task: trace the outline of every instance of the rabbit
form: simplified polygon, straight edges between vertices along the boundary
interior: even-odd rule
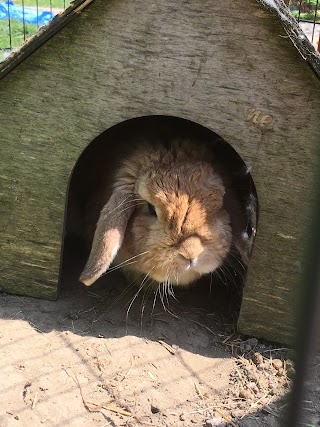
[[[215,168],[215,154],[205,146],[190,140],[177,138],[168,143],[141,144],[121,162],[115,175],[112,190],[109,195],[107,188],[102,188],[95,206],[102,206],[94,234],[89,258],[79,280],[87,286],[92,285],[113,264],[121,266],[135,277],[143,277],[156,283],[168,283],[173,286],[186,286],[194,282],[202,276],[215,271],[220,268],[229,253],[233,242],[245,254],[244,261],[249,251],[246,242],[247,236],[243,234],[245,229],[246,217],[238,209],[240,220],[235,228],[231,222],[232,215],[225,206],[236,206],[229,201],[235,199],[231,190],[227,194],[223,178],[224,172],[218,173],[219,167]]]

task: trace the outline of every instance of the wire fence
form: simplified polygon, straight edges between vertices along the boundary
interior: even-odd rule
[[[0,61],[7,57],[13,50],[19,46],[29,37],[35,34],[41,26],[45,25],[56,15],[68,7],[73,0],[0,0]],[[292,14],[298,21],[302,29],[313,44],[316,50],[320,51],[320,0],[284,0],[290,9]]]
[[[285,2],[289,7],[292,14],[297,20],[300,26],[314,46],[317,51],[320,52],[320,0],[285,0]]]
[[[48,23],[56,15],[61,12],[69,6],[72,0],[0,0],[0,61],[6,58],[14,49],[18,47],[31,36],[37,33],[40,27]]]

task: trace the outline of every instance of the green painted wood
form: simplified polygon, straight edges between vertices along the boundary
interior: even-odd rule
[[[95,137],[113,125],[130,118],[151,114],[172,115],[192,120],[215,131],[233,146],[252,169],[260,201],[260,216],[257,240],[245,290],[239,326],[242,332],[278,341],[290,342],[294,329],[294,315],[293,302],[303,244],[303,233],[309,220],[308,211],[313,196],[310,183],[315,165],[315,147],[319,140],[319,118],[320,108],[319,81],[285,34],[279,19],[254,0],[242,1],[240,14],[238,5],[231,0],[221,3],[210,0],[187,1],[109,0],[96,0],[81,14],[6,76],[0,83],[0,159],[1,199],[0,234],[1,238],[0,285],[3,290],[21,294],[52,298],[56,297],[58,283],[64,212],[69,177],[80,153]]]

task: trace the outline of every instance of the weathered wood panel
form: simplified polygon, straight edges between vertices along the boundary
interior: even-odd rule
[[[320,103],[319,82],[286,36],[279,20],[254,0],[242,1],[240,11],[237,2],[226,0],[223,5],[213,0],[189,1],[109,0],[96,0],[85,12],[63,29],[0,82],[1,195],[1,288],[12,292],[55,298],[57,289],[65,200],[70,173],[81,151],[98,135],[109,127],[126,119],[150,114],[171,115],[188,119],[210,128],[232,144],[252,170],[259,197],[261,210],[257,240],[246,286],[240,324],[242,331],[278,341],[290,341],[294,327],[293,300],[309,203],[312,197],[310,182],[315,165],[314,148],[318,141]]]

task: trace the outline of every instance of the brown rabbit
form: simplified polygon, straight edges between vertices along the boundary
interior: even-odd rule
[[[211,150],[194,142],[176,139],[170,144],[155,143],[151,145],[143,144],[123,161],[116,174],[111,195],[104,202],[94,235],[90,257],[79,279],[87,286],[93,284],[109,267],[113,262],[117,265],[123,263],[130,272],[147,277],[156,282],[166,282],[172,285],[187,285],[201,276],[214,271],[220,267],[229,253],[233,237],[230,215],[224,205],[225,187],[221,176],[214,167],[215,160]]]

